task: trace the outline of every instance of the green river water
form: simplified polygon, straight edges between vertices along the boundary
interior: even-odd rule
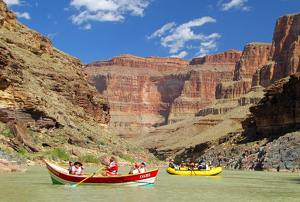
[[[53,185],[47,170],[44,165],[40,167],[27,167],[26,173],[0,173],[0,201],[17,201],[15,202],[27,201],[121,201],[135,202],[142,201],[149,201],[153,202],[160,201],[203,201],[207,202],[216,201],[220,202],[227,201],[240,201],[244,202],[251,201],[282,201],[287,202],[296,201],[300,201],[300,173],[290,173],[274,172],[227,170],[223,170],[223,172],[216,176],[178,176],[166,174],[166,168],[160,168],[157,180],[152,187],[132,187],[107,185],[103,186],[94,186],[78,185],[75,189],[66,185]],[[84,171],[92,173],[101,167],[88,167]],[[118,173],[127,173],[131,168],[120,168]]]

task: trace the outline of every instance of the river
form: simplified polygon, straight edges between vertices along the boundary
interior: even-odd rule
[[[126,201],[130,202],[147,201],[155,202],[158,201],[202,201],[209,202],[216,201],[220,202],[227,201],[240,201],[244,202],[251,201],[285,201],[289,202],[296,201],[300,201],[300,173],[290,173],[276,172],[225,170],[217,176],[203,177],[205,176],[176,176],[166,173],[166,168],[160,168],[157,180],[152,187],[132,187],[107,185],[103,186],[93,186],[79,185],[75,188],[65,185],[53,185],[47,170],[45,166],[27,167],[26,173],[0,173],[0,201],[14,201],[18,202],[27,201],[62,201],[66,202],[71,201]],[[84,170],[91,173],[99,169],[101,167],[89,167]],[[131,168],[120,168],[119,173],[127,173]]]

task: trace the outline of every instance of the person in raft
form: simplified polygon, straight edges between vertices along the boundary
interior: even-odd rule
[[[206,171],[209,171],[209,166],[207,162],[205,163]]]
[[[71,168],[71,174],[74,175],[83,175],[83,172],[84,168],[82,163],[80,162],[75,162],[73,166]]]
[[[187,170],[194,170],[195,164],[193,163],[191,163],[189,164],[190,168]]]
[[[147,172],[147,169],[145,168],[146,164],[145,162],[142,162],[139,170],[139,173],[142,173]]]
[[[172,159],[169,163],[169,167],[174,168],[175,168],[174,160]]]
[[[115,157],[111,156],[110,161],[110,162],[109,166],[104,168],[104,170],[108,171],[106,172],[102,172],[103,177],[104,176],[117,175],[118,173],[118,165],[116,161],[115,162]]]
[[[69,174],[71,174],[71,170],[73,165],[73,161],[69,161]]]
[[[184,160],[183,162],[182,160],[180,167],[181,168],[185,168]]]
[[[129,174],[135,174],[139,173],[139,169],[141,165],[141,163],[137,162],[136,161],[135,166],[132,166],[130,171]]]

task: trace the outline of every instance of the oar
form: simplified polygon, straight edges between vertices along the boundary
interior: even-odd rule
[[[83,182],[89,178],[93,176],[101,170],[105,168],[105,166],[103,167],[89,176],[78,183],[71,186],[69,187],[76,187]]]

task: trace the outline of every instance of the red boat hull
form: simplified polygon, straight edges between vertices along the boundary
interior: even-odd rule
[[[96,185],[103,184],[122,184],[136,186],[151,186],[153,185],[157,175],[159,169],[155,169],[144,173],[140,173],[132,175],[127,174],[121,175],[110,176],[94,175],[95,176],[89,178],[82,183],[83,184],[92,184]],[[91,175],[92,174],[85,174],[82,176],[76,175],[72,175],[68,174],[68,170],[65,168],[45,160],[46,165],[53,183],[56,184],[71,184],[69,185],[76,184]]]

